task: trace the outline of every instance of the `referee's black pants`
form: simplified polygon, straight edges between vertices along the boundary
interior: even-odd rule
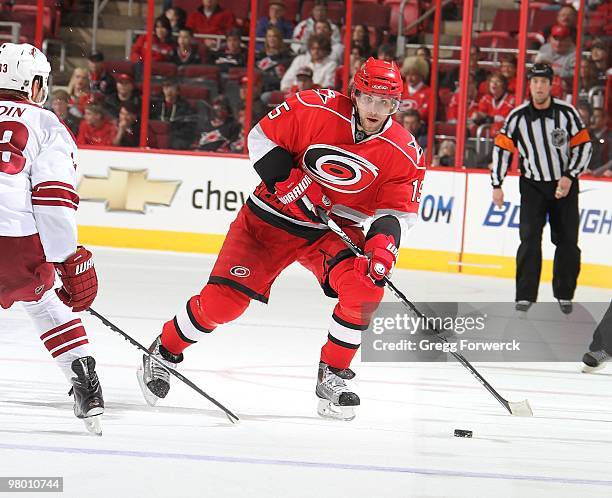
[[[590,351],[605,350],[608,354],[612,355],[612,301],[601,321],[595,331],[593,336],[593,340],[589,348]]]
[[[555,298],[569,300],[573,299],[580,267],[580,250],[578,246],[579,215],[578,204],[578,180],[573,180],[570,191],[566,197],[557,200],[554,196],[557,182],[538,182],[522,177],[519,182],[521,197],[520,222],[520,244],[517,253],[516,290],[516,301],[523,300],[535,302],[537,298],[542,264],[542,232],[548,216],[551,232],[551,241],[556,247],[553,266],[553,293]]]

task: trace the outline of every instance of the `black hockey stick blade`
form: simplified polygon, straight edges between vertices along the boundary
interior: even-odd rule
[[[119,334],[125,339],[163,367],[168,372],[190,387],[224,412],[228,419],[233,423],[237,423],[240,419],[231,411],[201,389],[189,379],[176,370],[166,368],[166,366],[154,356],[151,355],[147,348],[93,309],[90,307],[85,311],[87,311],[98,319],[105,325],[113,331]]]
[[[529,417],[534,414],[527,400],[516,402],[509,401],[502,397],[471,364],[463,355],[450,351],[450,354],[466,368],[476,379],[511,415],[518,416]],[[317,213],[323,222],[336,234],[340,237],[351,251],[357,256],[364,256],[363,252],[342,229],[337,223],[332,220],[324,210],[318,208]],[[426,318],[415,306],[393,283],[386,275],[383,279],[385,284],[392,292],[401,303],[418,316],[422,318]],[[441,342],[449,343],[447,339],[439,335],[439,331],[434,330],[435,334],[434,337]]]

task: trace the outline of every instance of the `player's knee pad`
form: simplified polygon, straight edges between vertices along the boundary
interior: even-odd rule
[[[367,325],[371,316],[374,312],[382,299],[384,294],[384,288],[367,286],[356,273],[353,267],[353,258],[340,262],[330,273],[330,283],[338,295],[339,302],[334,312],[338,317],[351,323]]]
[[[66,323],[79,317],[75,313],[61,301],[53,289],[49,289],[38,301],[28,302],[22,302],[23,307],[32,320],[39,331],[45,331]]]
[[[248,307],[250,299],[247,295],[229,286],[221,284],[207,284],[202,290],[198,297],[199,299],[201,315],[207,323],[215,327],[218,325],[230,322],[241,316]]]
[[[218,325],[229,322],[239,317],[247,308],[250,300],[246,295],[225,285],[219,284],[207,284],[202,290],[200,294],[192,297],[180,308],[174,318],[164,324],[162,331],[162,343],[166,349],[175,354],[180,354],[186,347],[199,341],[204,335],[213,331]]]

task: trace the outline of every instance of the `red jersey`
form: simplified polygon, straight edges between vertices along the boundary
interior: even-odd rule
[[[446,109],[446,120],[450,122],[451,121],[457,121],[458,117],[458,109],[459,97],[458,92],[454,92],[452,96],[447,108]],[[478,100],[469,100],[467,108],[467,118],[469,119],[474,113],[478,111]]]
[[[267,114],[250,133],[248,142],[250,158],[254,164],[277,146],[283,148],[294,157],[296,166],[301,168],[320,185],[333,204],[331,215],[342,225],[361,225],[368,220],[386,215],[396,216],[404,234],[416,221],[425,169],[422,150],[413,136],[390,116],[380,133],[368,136],[356,131],[353,104],[350,98],[333,90],[321,89],[300,92]],[[267,188],[262,181],[250,198],[248,204],[259,216],[279,226],[278,219],[284,221],[284,227],[327,229],[325,225],[297,220],[291,217],[286,208]]]
[[[191,12],[187,17],[186,26],[190,28],[197,34],[213,34],[224,35],[233,28],[236,27],[236,21],[234,15],[231,11],[223,9],[218,5],[208,18],[204,13],[202,5],[195,12]]]
[[[491,136],[496,135],[503,125],[505,119],[508,115],[515,107],[515,96],[507,93],[502,96],[500,100],[496,101],[492,95],[488,94],[481,98],[478,105],[478,111],[483,113],[494,119],[491,128]]]
[[[401,98],[400,111],[406,111],[410,109],[414,109],[418,111],[422,120],[428,120],[429,103],[431,90],[429,86],[422,83],[415,88],[408,87],[410,85],[405,85]]]
[[[174,52],[174,45],[166,42],[162,42],[156,35],[153,35],[152,54],[152,60],[159,62],[169,61]],[[131,49],[130,60],[135,63],[144,60],[145,49],[146,45],[146,35],[140,35],[137,39]]]
[[[115,125],[111,120],[105,119],[99,128],[93,128],[84,120],[80,123],[79,132],[77,138],[77,145],[85,145],[108,146],[113,145],[113,140],[117,132],[117,129]]]

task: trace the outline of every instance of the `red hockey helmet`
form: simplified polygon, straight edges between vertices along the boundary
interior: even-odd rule
[[[397,64],[393,61],[388,61],[377,59],[370,57],[355,74],[353,79],[354,89],[364,93],[369,93],[400,99],[403,89],[403,81]]]

